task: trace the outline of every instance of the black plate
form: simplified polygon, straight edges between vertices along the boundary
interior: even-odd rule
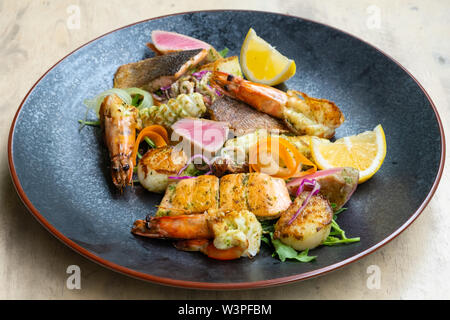
[[[370,253],[396,236],[416,218],[430,199],[440,178],[444,159],[444,138],[439,118],[431,100],[411,75],[394,61],[373,47],[347,34],[324,25],[295,17],[270,13],[246,11],[213,11],[172,15],[142,22],[116,30],[85,45],[61,60],[40,79],[25,98],[12,124],[9,143],[9,163],[14,183],[23,201],[37,219],[62,241],[80,253],[101,264],[129,275],[159,283],[198,288],[244,288],[265,286],[303,279],[335,269]],[[101,142],[99,128],[86,127],[80,133],[77,120],[84,117],[83,99],[111,87],[113,75],[118,66],[152,56],[145,45],[154,29],[175,31],[201,39],[220,49],[228,47],[231,55],[239,55],[241,43],[250,27],[287,56],[294,59],[297,65],[297,74],[286,83],[287,87],[300,90],[310,95],[334,101],[346,115],[346,121],[337,131],[337,138],[372,129],[381,122],[386,134],[387,154],[384,164],[374,178],[360,186],[348,205],[348,210],[340,216],[339,222],[349,236],[361,236],[361,243],[336,247],[321,247],[312,252],[319,257],[313,263],[281,262],[271,257],[269,250],[263,244],[261,253],[254,260],[244,259],[227,262],[212,261],[201,254],[177,251],[167,242],[134,237],[130,232],[133,221],[154,211],[161,198],[137,187],[120,196],[110,184],[107,153]]]

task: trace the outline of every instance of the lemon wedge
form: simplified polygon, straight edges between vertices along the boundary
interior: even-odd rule
[[[320,169],[327,169],[335,167],[352,167],[359,170],[360,174],[358,183],[364,182],[371,178],[380,168],[384,160],[386,153],[386,141],[384,131],[381,125],[377,125],[373,131],[367,131],[357,135],[342,138],[337,140],[333,143],[322,139],[312,138],[311,143],[311,153],[314,161]]]
[[[296,66],[294,61],[284,56],[267,42],[258,36],[254,30],[250,28],[241,47],[241,54],[240,56],[242,69],[247,79],[251,81],[272,86],[286,81],[294,75],[296,71]]]

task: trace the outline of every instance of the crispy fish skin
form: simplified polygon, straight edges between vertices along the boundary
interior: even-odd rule
[[[114,88],[126,88],[135,87],[142,88],[151,92],[155,91],[162,87],[170,85],[185,73],[188,69],[197,65],[203,61],[207,55],[207,50],[203,49],[196,49],[194,50],[180,51],[154,57],[120,66],[116,72],[114,78]]]
[[[230,125],[230,129],[233,130],[234,134],[240,136],[254,131],[258,129],[265,129],[268,131],[277,131],[281,133],[286,133],[290,131],[285,124],[280,120],[272,117],[251,107],[244,103],[226,96],[222,96],[216,100],[208,109],[208,114],[212,120],[228,122]]]
[[[326,239],[330,232],[333,212],[328,200],[324,196],[319,194],[311,197],[307,205],[295,220],[290,224],[288,223],[302,205],[310,191],[305,191],[297,197],[290,207],[286,211],[282,213],[280,218],[275,225],[274,239],[277,239],[297,250],[301,251],[307,249],[312,249],[318,246]]]
[[[219,178],[211,175],[204,175],[193,178],[180,180],[178,183],[169,184],[169,185],[157,211],[156,216],[162,216],[167,215],[171,216],[182,215],[197,213],[202,213],[210,209],[218,209]]]
[[[250,210],[260,220],[273,219],[279,217],[281,213],[289,207],[291,202],[284,180],[278,178],[274,178],[264,173],[241,173],[226,175],[221,178],[219,191],[220,197],[220,210]]]

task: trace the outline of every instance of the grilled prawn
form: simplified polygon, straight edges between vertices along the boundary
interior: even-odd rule
[[[113,94],[106,97],[101,105],[99,113],[100,117],[101,125],[103,129],[105,142],[108,149],[111,162],[111,173],[113,182],[116,187],[121,190],[126,186],[132,184],[133,166],[133,162],[131,158],[132,151],[135,141],[136,136],[137,110],[136,108],[128,105],[120,99],[117,95]]]
[[[132,231],[134,234],[151,238],[160,238],[178,240],[174,243],[177,249],[185,251],[199,251],[214,259],[225,260],[237,259],[242,256],[254,257],[259,251],[262,231],[261,226],[254,214],[246,210],[234,211],[227,211],[214,209],[210,209],[205,214],[196,214],[175,216],[149,217],[145,220],[137,220],[134,224]]]
[[[260,111],[283,120],[292,132],[299,135],[310,135],[325,138],[330,138],[334,136],[335,129],[341,125],[345,119],[341,111],[333,102],[323,99],[312,98],[301,92],[289,89],[286,93],[275,88],[265,85],[251,82],[235,76],[221,72],[214,71],[210,79],[211,85],[215,87],[223,93],[246,103]]]

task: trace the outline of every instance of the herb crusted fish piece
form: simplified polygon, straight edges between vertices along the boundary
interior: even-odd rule
[[[292,204],[284,180],[279,178],[275,178],[263,173],[255,173],[249,173],[229,174],[224,176],[220,179],[219,198],[220,196],[219,208],[222,210],[249,210],[260,220],[268,220],[277,218]]]
[[[114,88],[126,88],[135,87],[142,88],[148,91],[153,92],[163,87],[169,86],[184,74],[191,68],[202,62],[207,56],[207,49],[197,49],[193,50],[180,51],[150,58],[136,62],[123,65],[118,68],[114,77]]]
[[[174,216],[198,213],[202,213],[210,209],[218,209],[219,178],[211,175],[203,175],[193,178],[180,180],[178,183],[170,183],[157,211],[156,216]]]

